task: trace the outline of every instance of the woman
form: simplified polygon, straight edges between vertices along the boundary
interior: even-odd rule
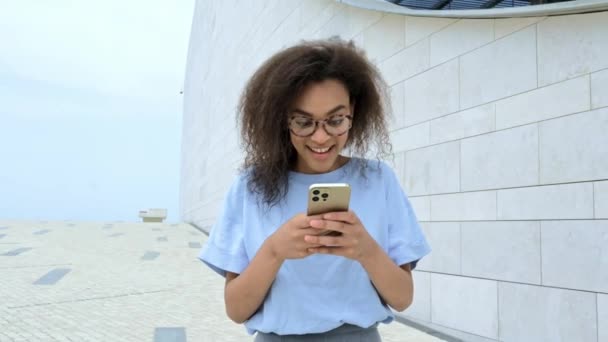
[[[254,341],[351,341],[355,339],[381,341],[376,327],[379,322],[389,323],[394,318],[390,308],[403,312],[411,303],[413,296],[412,270],[418,260],[430,251],[410,205],[393,171],[378,159],[390,150],[383,101],[386,88],[377,71],[353,44],[334,39],[302,43],[277,53],[261,66],[249,81],[241,97],[239,118],[246,155],[244,166],[228,193],[224,207],[199,258],[226,279],[225,303],[228,316],[237,323],[244,323],[250,335],[258,332]],[[314,183],[349,183],[351,188],[350,211],[306,216],[308,187]],[[377,151],[376,161],[344,156],[347,149],[351,155],[365,156],[372,147]],[[320,235],[325,230],[338,231],[340,236]]]

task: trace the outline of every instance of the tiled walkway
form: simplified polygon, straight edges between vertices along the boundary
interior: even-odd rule
[[[243,327],[232,322],[225,316],[223,302],[223,279],[206,268],[196,257],[207,237],[188,224],[172,225],[152,223],[97,223],[0,221],[0,342],[23,341],[134,341],[166,342],[205,341],[253,341]],[[440,341],[434,337],[398,323],[379,326],[384,341]]]

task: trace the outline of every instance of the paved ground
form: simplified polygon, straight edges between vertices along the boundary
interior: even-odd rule
[[[188,224],[172,225],[152,223],[94,223],[0,221],[0,342],[19,341],[148,341],[152,342],[217,341],[252,341],[243,327],[232,322],[225,316],[223,303],[223,279],[205,267],[196,257],[207,237]],[[441,341],[432,336],[399,323],[379,327],[384,341]]]

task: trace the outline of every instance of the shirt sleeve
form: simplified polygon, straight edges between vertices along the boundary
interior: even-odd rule
[[[212,228],[207,242],[203,247],[199,255],[199,259],[217,273],[225,277],[227,271],[239,274],[246,268],[249,263],[244,244],[243,217],[244,196],[247,187],[246,180],[240,175],[232,185],[225,199],[221,212]]]
[[[399,266],[410,263],[412,271],[416,266],[418,261],[424,256],[430,253],[431,249],[421,229],[410,202],[406,194],[402,189],[394,172],[386,163],[383,172],[387,180],[385,181],[387,197],[388,231],[388,255]]]

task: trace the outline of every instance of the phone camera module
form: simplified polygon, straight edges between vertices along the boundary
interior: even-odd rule
[[[319,197],[316,196],[311,199],[315,202],[319,201]]]

